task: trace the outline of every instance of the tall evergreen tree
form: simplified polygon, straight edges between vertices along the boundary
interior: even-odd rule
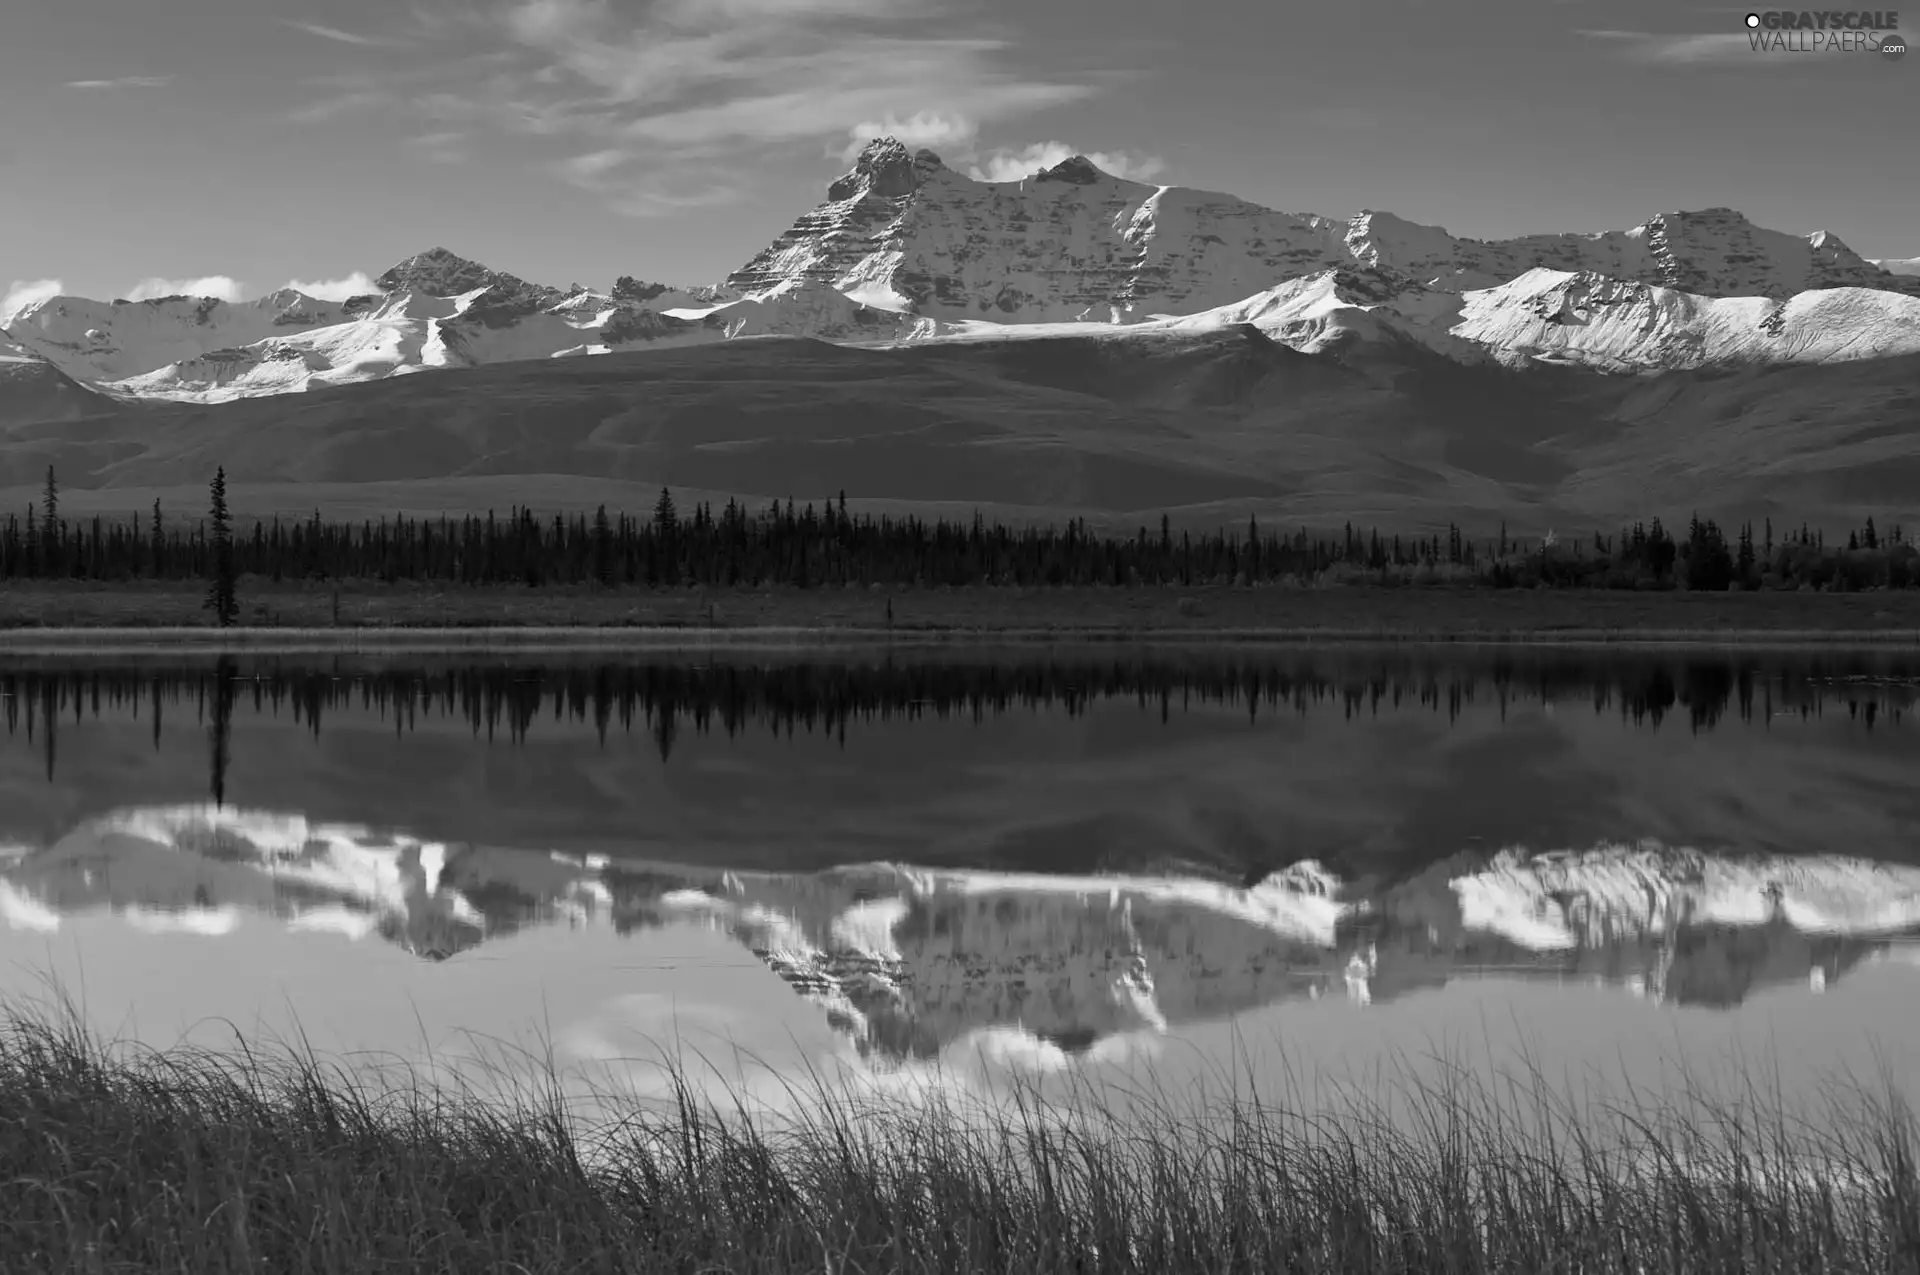
[[[613,531],[606,507],[603,503],[597,509],[594,520],[592,541],[595,579],[603,587],[611,587],[614,583]]]
[[[229,627],[237,620],[239,610],[236,594],[237,583],[230,515],[227,503],[224,469],[220,466],[210,488],[211,502],[209,517],[211,527],[213,580],[204,608],[214,611],[217,623],[222,627]]]
[[[58,520],[58,489],[54,466],[48,465],[43,494],[43,517],[41,523],[43,573],[49,577],[57,575],[61,561],[60,527]]]

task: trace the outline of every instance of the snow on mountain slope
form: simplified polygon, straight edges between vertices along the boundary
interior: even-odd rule
[[[1181,331],[1201,331],[1248,323],[1274,340],[1306,354],[1338,351],[1359,340],[1378,344],[1408,341],[1462,362],[1477,362],[1489,356],[1483,347],[1452,333],[1463,300],[1460,295],[1415,284],[1388,272],[1367,268],[1344,267],[1289,281],[1230,305],[1173,320],[1149,321],[1146,325]]]
[[[1824,363],[1883,357],[1920,352],[1920,298],[1861,288],[1835,288],[1801,292],[1783,303],[1760,297],[1711,298],[1592,274],[1535,269],[1500,287],[1467,293],[1452,334],[1488,348],[1507,361],[1545,360],[1571,363],[1607,371],[1691,368],[1739,363]]]
[[[1845,287],[1892,289],[1920,296],[1920,285],[1911,286],[1864,260],[1833,235],[1820,231],[1802,237],[1757,227],[1732,208],[1663,213],[1630,230],[1592,234],[1533,235],[1495,241],[1455,240],[1454,276],[1464,288],[1487,288],[1535,268],[1594,273],[1714,297],[1761,296],[1781,300],[1805,290]],[[1392,266],[1424,278],[1425,261],[1392,260]]]
[[[701,301],[698,293],[661,290],[643,303],[584,290],[557,298],[496,281],[459,296],[444,297],[408,292],[389,297],[364,318],[207,354],[106,385],[109,391],[141,398],[210,403],[368,381],[411,372],[553,357],[599,354],[642,346],[694,344],[749,336],[794,335],[833,341],[886,342],[935,336],[945,329],[936,322],[866,306],[830,288],[810,283],[788,284],[753,297],[663,314],[650,303],[663,298]]]
[[[1534,269],[1501,286],[1456,293],[1428,287],[1383,270],[1344,267],[1289,281],[1232,304],[1177,318],[1147,319],[1122,331],[1141,338],[1153,332],[1204,332],[1245,324],[1302,354],[1346,353],[1359,342],[1384,349],[1413,345],[1466,364],[1491,359],[1516,367],[1535,362],[1577,365],[1597,371],[1624,373],[1746,364],[1827,363],[1920,353],[1920,299],[1877,289],[1837,288],[1802,292],[1782,303],[1761,297],[1711,298],[1593,274]],[[913,339],[995,335],[1045,337],[1086,330],[1085,325],[931,325]]]
[[[1920,277],[1920,257],[1904,259],[1876,259],[1871,263],[1896,276],[1911,277]]]
[[[710,327],[584,291],[564,296],[522,289],[496,281],[450,298],[411,292],[388,297],[367,317],[207,354],[106,385],[108,391],[144,398],[210,403],[370,381],[425,370],[470,367],[498,362],[599,353],[640,344],[682,344],[720,338]]]
[[[677,304],[701,314],[739,299],[738,292],[723,287],[679,288],[620,280],[615,296],[535,285],[437,247],[403,260],[378,277],[383,293],[328,303],[287,290],[241,304],[186,296],[108,304],[75,297],[52,297],[21,310],[6,334],[25,356],[42,357],[67,375],[116,396],[210,403],[352,383],[428,368],[468,367],[491,362],[609,351],[638,343],[720,339],[720,330],[659,312]]]
[[[345,302],[320,301],[288,289],[250,301],[233,303],[212,298],[176,296],[137,302],[118,301],[107,303],[71,296],[50,297],[16,314],[6,330],[7,337],[79,381],[97,383],[114,381],[223,349],[346,321],[371,307],[375,298],[355,298]]]
[[[730,338],[759,335],[805,336],[830,341],[891,341],[932,338],[950,330],[951,326],[863,303],[825,284],[801,280],[783,283],[770,290],[702,312],[700,321],[707,329]]]

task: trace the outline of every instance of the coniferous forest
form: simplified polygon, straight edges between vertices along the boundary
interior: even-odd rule
[[[57,478],[50,470],[41,505],[7,517],[0,534],[0,580],[207,581],[207,607],[228,623],[234,613],[235,580],[412,583],[470,586],[598,585],[606,588],[890,586],[1183,586],[1270,583],[1468,584],[1489,587],[1728,590],[1807,589],[1838,591],[1920,587],[1920,552],[1898,524],[1880,531],[1872,518],[1841,536],[1806,526],[1743,525],[1731,531],[1695,514],[1681,531],[1658,520],[1580,535],[1466,537],[1458,530],[1415,536],[1348,524],[1334,533],[1247,523],[1199,534],[1174,530],[1166,516],[1128,536],[1098,534],[1079,519],[1049,528],[849,514],[843,493],[837,503],[680,508],[665,488],[649,517],[599,510],[591,517],[542,516],[518,506],[501,515],[339,521],[271,518],[233,527],[222,474],[214,478],[209,512],[169,511],[157,502],[145,516],[72,520],[60,516]]]

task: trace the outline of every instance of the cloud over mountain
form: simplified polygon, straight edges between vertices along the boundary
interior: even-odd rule
[[[282,288],[299,292],[319,300],[344,301],[352,297],[368,295],[380,291],[374,280],[363,271],[356,270],[341,278],[307,281],[292,279],[284,284]]]
[[[123,294],[126,300],[137,301],[176,295],[202,297],[214,297],[231,302],[241,300],[245,290],[240,281],[226,275],[211,275],[195,278],[167,278],[154,276],[143,279]]]
[[[1061,141],[1043,141],[1018,149],[999,149],[985,156],[981,162],[969,166],[968,173],[976,180],[995,182],[1019,180],[1056,166],[1076,155],[1082,155],[1105,173],[1127,180],[1148,182],[1164,171],[1165,165],[1161,159],[1151,156],[1136,157],[1123,152],[1081,151]]]
[[[0,326],[4,326],[15,314],[39,302],[63,293],[65,289],[61,280],[48,278],[35,280],[12,280],[8,285],[6,292],[0,296]]]

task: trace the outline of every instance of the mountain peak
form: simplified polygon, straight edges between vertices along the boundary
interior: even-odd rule
[[[912,193],[929,173],[944,167],[941,157],[930,149],[911,151],[895,137],[885,136],[869,142],[856,159],[852,169],[828,188],[828,201],[839,202],[868,195],[884,198],[900,198]]]
[[[1080,185],[1091,185],[1109,176],[1095,165],[1092,160],[1076,153],[1050,168],[1040,169],[1033,178],[1037,181],[1057,181]]]
[[[402,261],[389,269],[376,279],[377,286],[389,293],[414,290],[437,296],[453,296],[491,285],[499,276],[487,267],[458,255],[443,247],[436,246]]]

